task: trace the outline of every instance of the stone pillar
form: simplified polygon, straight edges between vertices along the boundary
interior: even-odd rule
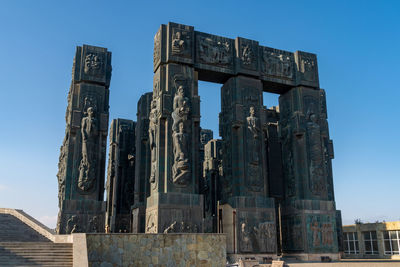
[[[209,129],[201,129],[200,133],[199,152],[199,159],[202,166],[204,164],[202,164],[203,162],[205,157],[204,153],[205,146],[209,141],[213,139],[213,131]]]
[[[280,140],[278,134],[279,108],[277,107],[272,107],[268,109],[264,109],[264,113],[266,117],[266,123],[262,126],[265,133],[265,140],[264,145],[266,150],[267,158],[267,172],[268,180],[269,196],[275,198],[275,204],[280,201],[284,199],[283,179],[282,156],[281,145]]]
[[[113,119],[111,123],[110,132],[110,142],[107,181],[107,200],[106,225],[112,233],[121,232],[130,232],[131,226],[131,207],[134,203],[134,187],[136,150],[135,147],[135,130],[136,124],[134,121],[123,119]]]
[[[280,119],[279,123],[282,146],[285,192],[285,206],[282,213],[283,237],[283,248],[285,252],[300,253],[338,253],[338,248],[336,222],[336,211],[333,193],[331,162],[333,155],[333,146],[329,136],[325,91],[321,89],[301,86],[294,88],[280,96],[279,102],[280,106]],[[307,74],[310,79],[316,75]]]
[[[74,232],[104,232],[104,222],[105,202],[103,202],[106,142],[108,126],[109,102],[109,87],[111,75],[111,53],[105,48],[84,45],[77,48],[72,73],[73,77],[68,96],[68,105],[66,113],[66,131],[64,140],[60,150],[58,177],[59,187],[59,209],[57,228],[57,233],[64,234]]]
[[[222,144],[222,140],[212,139],[204,147],[203,175],[203,180],[201,190],[201,192],[204,196],[204,232],[213,233],[217,233],[217,203],[220,198],[219,190],[220,192],[219,183],[220,178],[223,174],[222,169],[222,160],[221,162],[222,153],[221,148]]]
[[[223,177],[220,182],[221,193],[222,223],[222,232],[227,233],[227,252],[236,254],[251,253],[276,253],[276,237],[274,200],[268,197],[268,181],[266,163],[266,153],[264,145],[265,133],[261,128],[266,122],[263,110],[262,85],[260,80],[242,76],[238,76],[229,79],[222,88],[222,107],[220,115],[220,130],[223,141],[222,145]]]
[[[151,196],[147,199],[146,214],[146,233],[179,232],[202,232],[203,198],[199,193],[200,163],[199,165],[200,101],[197,90],[197,77],[192,66],[193,62],[194,34],[193,27],[170,23],[167,28],[164,24],[155,37],[155,51],[154,57],[155,67],[154,83],[149,126],[149,142],[151,153],[151,168],[149,180]],[[157,66],[160,55],[155,52],[161,48],[161,60],[166,52],[166,61]]]
[[[150,184],[149,182],[151,166],[151,154],[149,142],[149,113],[150,115],[152,97],[153,93],[149,92],[141,96],[138,102],[137,109],[136,139],[136,152],[135,185],[135,199],[132,211],[132,231],[136,233],[144,233],[145,229],[145,214],[146,200],[150,193]]]

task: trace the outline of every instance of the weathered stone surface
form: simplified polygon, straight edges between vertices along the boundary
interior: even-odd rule
[[[131,232],[131,207],[134,203],[135,166],[136,157],[135,134],[136,122],[124,119],[115,119],[111,121],[110,134],[110,142],[107,179],[107,199],[106,222],[106,226],[109,228],[110,232]]]
[[[257,41],[247,39],[239,37],[235,39],[231,39],[206,33],[195,31],[192,26],[183,25],[170,22],[168,25],[161,25],[154,38],[154,71],[155,73],[162,64],[173,63],[186,64],[192,66],[198,74],[198,78],[201,80],[219,83],[225,83],[229,78],[239,75],[249,75],[262,81],[264,91],[282,94],[294,87],[302,85],[315,88],[319,88],[319,83],[317,61],[316,55],[300,51],[296,51],[295,53],[259,45]]]
[[[89,266],[190,266],[225,266],[226,260],[226,240],[225,235],[219,234],[121,234],[113,235],[87,234],[86,238]]]
[[[57,228],[57,233],[66,233],[82,231],[104,231],[103,199],[106,141],[108,127],[109,93],[109,86],[111,75],[111,53],[104,48],[85,45],[77,48],[73,66],[73,77],[68,97],[68,105],[66,113],[66,134],[61,148],[57,175],[59,184],[59,212]],[[78,201],[83,206],[75,206]]]
[[[233,253],[275,253],[277,249],[275,239],[277,230],[280,226],[276,225],[275,210],[279,210],[284,217],[282,221],[285,240],[283,250],[302,253],[337,252],[336,226],[331,163],[333,156],[333,147],[328,130],[325,91],[319,88],[317,59],[315,54],[298,51],[294,53],[259,45],[256,41],[239,37],[235,40],[196,31],[190,26],[171,23],[162,26],[155,36],[154,65],[155,72],[152,111],[150,115],[150,130],[152,154],[152,168],[150,180],[153,190],[147,202],[146,227],[160,233],[165,228],[160,221],[165,219],[159,207],[177,208],[169,202],[180,197],[165,197],[170,193],[194,194],[186,199],[194,200],[199,191],[205,196],[203,231],[219,231],[228,233],[228,252]],[[221,90],[220,134],[223,140],[209,143],[211,155],[198,158],[193,148],[198,139],[199,120],[197,86],[197,79],[225,84]],[[281,94],[279,107],[266,109],[263,105],[263,91]],[[167,232],[185,228],[178,221],[170,219],[171,223],[167,228]],[[182,218],[195,211],[190,208],[186,212],[174,210],[171,216]],[[310,240],[321,233],[325,234],[320,246]],[[198,162],[203,164],[203,179],[199,179],[197,170]],[[196,221],[185,222],[190,229]],[[176,83],[176,80],[186,80],[183,84]],[[292,229],[298,229],[295,235]]]
[[[204,205],[204,213],[205,211],[204,220],[204,232],[218,232],[217,223],[217,203],[220,198],[220,193],[221,189],[219,186],[219,182],[220,178],[223,174],[222,163],[222,140],[212,139],[206,144],[204,148],[205,156],[203,164],[203,175],[201,191],[205,198]]]
[[[135,185],[134,189],[135,198],[132,213],[132,231],[135,233],[145,233],[145,212],[146,200],[150,193],[150,175],[152,168],[152,162],[151,155],[152,151],[155,152],[154,143],[155,145],[155,128],[153,128],[152,135],[149,135],[149,130],[150,116],[153,93],[150,92],[142,95],[138,102],[137,109],[136,140],[136,153],[135,176]],[[153,115],[152,127],[154,127],[154,117]],[[158,82],[155,86],[159,86]]]

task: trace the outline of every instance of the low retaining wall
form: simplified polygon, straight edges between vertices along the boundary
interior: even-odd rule
[[[103,267],[130,266],[210,266],[225,266],[226,262],[226,236],[223,234],[189,234],[183,233],[181,234],[73,234],[74,260],[74,266],[99,266]]]

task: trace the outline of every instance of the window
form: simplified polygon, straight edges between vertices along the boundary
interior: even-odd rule
[[[379,254],[378,250],[377,239],[376,231],[369,231],[367,232],[363,232],[365,249],[365,254],[371,254],[369,255],[375,254]]]
[[[359,246],[357,234],[356,232],[350,232],[348,233],[344,233],[344,253],[349,254],[358,254],[359,252]]]
[[[400,231],[398,230],[394,231],[384,231],[384,244],[385,250],[384,254],[387,255],[400,255],[399,251],[400,243]]]

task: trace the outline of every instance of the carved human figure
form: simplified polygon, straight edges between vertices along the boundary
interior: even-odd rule
[[[79,233],[80,231],[79,224],[78,226],[79,221],[78,217],[76,215],[72,215],[68,220],[66,226],[65,233],[68,234],[75,233]]]
[[[246,222],[242,222],[241,224],[240,231],[240,247],[242,252],[251,252],[253,251],[253,247],[251,237],[251,231],[249,228],[249,227]]]
[[[165,229],[163,233],[176,233],[178,230],[178,224],[175,220],[173,223],[166,228]]]
[[[249,112],[250,114],[248,118],[247,116],[247,128],[249,131],[250,135],[248,139],[248,149],[250,153],[250,163],[253,164],[258,165],[259,161],[259,138],[260,128],[258,127],[258,123],[259,119],[255,116],[255,110],[253,106],[251,106]]]
[[[184,122],[182,120],[179,124],[179,132],[173,132],[173,144],[174,162],[172,170],[173,172],[173,183],[181,185],[186,185],[190,177],[190,168],[188,154],[188,136],[185,132],[184,126]]]
[[[151,111],[149,115],[149,142],[151,153],[151,168],[150,179],[150,183],[155,183],[156,167],[157,160],[156,155],[156,140],[157,120],[157,109],[156,100],[152,100],[151,105]]]
[[[97,218],[97,216],[93,216],[89,221],[89,231],[93,233],[95,233],[99,232],[98,216]]]
[[[329,223],[324,223],[322,227],[322,244],[324,245],[331,246],[333,242],[333,236],[332,225]]]
[[[147,233],[157,233],[157,229],[156,220],[155,216],[152,214],[151,213],[147,219],[146,232]]]
[[[324,183],[323,185],[324,178],[323,159],[321,134],[320,131],[320,127],[317,122],[318,118],[316,114],[311,113],[309,116],[309,120],[307,124],[307,130],[309,147],[310,157],[310,167],[309,167],[312,184],[312,188],[311,189],[314,194],[319,195],[323,193],[324,189]]]
[[[186,48],[186,44],[184,39],[182,38],[182,34],[180,31],[176,31],[173,37],[172,42],[172,52],[178,54],[182,53]]]
[[[312,231],[313,242],[313,246],[316,247],[320,246],[320,237],[319,239],[320,230],[319,223],[315,220],[313,220],[310,227]]]
[[[199,58],[203,61],[209,64],[225,65],[230,63],[232,59],[229,53],[231,48],[229,42],[217,41],[210,38],[200,37],[198,39],[199,54]]]
[[[257,227],[254,227],[255,236],[257,237],[259,246],[260,252],[266,252],[272,249],[272,247],[275,241],[273,238],[273,226],[275,225],[269,222],[261,222],[263,223],[259,223]]]
[[[178,128],[178,124],[183,121],[187,121],[189,112],[190,112],[189,104],[189,100],[188,98],[184,96],[184,89],[185,89],[183,85],[179,85],[175,94],[173,102],[173,110],[172,115],[173,121],[172,130],[177,132]]]
[[[87,110],[87,116],[82,119],[81,125],[82,147],[82,159],[80,163],[79,169],[79,173],[78,186],[81,190],[86,191],[90,190],[93,186],[96,179],[97,148],[98,130],[97,120],[95,117],[95,110],[90,106]]]

